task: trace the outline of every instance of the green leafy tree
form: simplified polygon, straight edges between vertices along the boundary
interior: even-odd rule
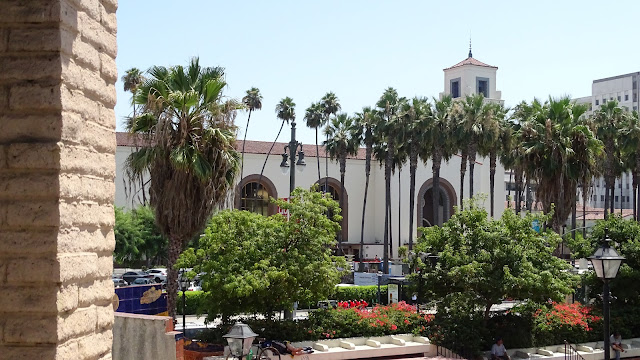
[[[624,152],[628,154],[634,158],[635,162],[632,167],[633,171],[633,186],[634,194],[633,198],[634,218],[637,222],[640,218],[638,215],[637,206],[640,202],[637,197],[636,193],[638,189],[638,185],[640,182],[640,117],[638,112],[634,111],[628,118],[623,130],[624,138],[623,146],[624,148]]]
[[[246,91],[246,95],[243,97],[242,102],[248,111],[248,117],[244,135],[243,143],[242,147],[240,179],[242,179],[243,175],[244,156],[246,140],[250,119],[252,112],[256,110],[261,110],[262,106],[262,100],[263,98],[258,88],[254,87]]]
[[[335,237],[340,228],[339,223],[341,219],[338,203],[328,194],[296,188],[288,202],[275,200],[279,207],[289,210],[289,219],[278,214],[267,217],[244,211],[233,210],[220,212],[213,217],[207,227],[197,250],[192,248],[184,252],[179,263],[182,267],[193,267],[195,272],[202,272],[202,286],[205,293],[205,307],[210,321],[221,315],[224,321],[228,322],[230,316],[242,313],[262,313],[271,317],[274,312],[291,306],[295,301],[308,303],[326,299],[343,274],[339,268],[346,265],[342,257],[331,257],[331,250],[335,245]],[[326,217],[327,213],[334,214],[332,219]]]
[[[438,311],[448,309],[466,309],[472,312],[482,311],[484,319],[488,319],[490,307],[506,298],[543,302],[549,299],[560,301],[567,294],[571,293],[577,278],[568,271],[569,265],[564,261],[554,256],[553,252],[562,239],[557,234],[551,231],[539,233],[532,229],[531,224],[534,219],[545,221],[549,216],[527,214],[521,218],[510,210],[506,210],[500,219],[489,218],[487,212],[477,204],[477,200],[467,202],[465,210],[457,212],[452,218],[440,227],[422,228],[423,234],[418,240],[417,250],[438,255],[439,259],[435,267],[422,263],[422,259],[417,259],[419,268],[423,269],[422,273],[410,275],[414,279],[420,275],[427,294],[431,295],[437,302]]]
[[[141,206],[125,212],[123,208],[115,207],[115,221],[114,232],[116,244],[114,252],[114,257],[116,261],[126,266],[134,266],[141,261],[146,261],[146,266],[149,267],[158,264],[166,264],[167,240],[161,233],[155,222],[155,215],[152,209],[147,206]]]
[[[234,183],[239,167],[240,156],[235,149],[235,114],[242,106],[239,102],[224,97],[223,92],[226,85],[223,67],[201,67],[198,58],[193,58],[187,67],[179,66],[170,67],[154,66],[149,70],[150,78],[142,84],[136,93],[134,102],[144,107],[144,113],[130,120],[128,127],[129,132],[144,138],[143,146],[130,154],[125,163],[126,173],[131,183],[138,183],[147,173],[150,178],[149,193],[156,220],[161,232],[168,238],[167,287],[169,316],[175,317],[177,289],[177,272],[174,266],[184,246],[203,229],[212,212],[223,203]]]

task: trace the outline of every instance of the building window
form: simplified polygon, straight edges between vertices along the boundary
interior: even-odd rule
[[[257,182],[250,182],[242,187],[240,202],[240,210],[244,210],[260,214],[265,216],[269,215],[268,211],[269,205],[269,193],[262,185]]]
[[[458,80],[452,80],[451,83],[451,94],[452,98],[459,98],[460,96],[460,81]]]
[[[604,195],[601,195],[600,197],[600,201],[604,201]]]
[[[597,201],[597,195],[593,195],[593,200],[594,202]]]
[[[629,95],[627,94],[625,94],[625,101],[628,101],[629,99]]]
[[[595,101],[595,105],[598,106],[599,105],[599,101],[597,98]]]
[[[629,202],[629,196],[626,196],[626,202]]]
[[[618,188],[622,189],[620,188],[622,188],[622,184],[620,183],[618,183]]]
[[[615,196],[615,202],[618,202],[619,201],[618,196]]]
[[[482,79],[478,78],[477,81],[477,93],[479,94],[483,94],[484,97],[487,98],[489,97],[488,84],[488,79]]]
[[[630,185],[628,181],[626,184],[626,189],[629,189],[630,187]]]
[[[617,96],[617,100],[620,101],[621,101],[621,96]]]

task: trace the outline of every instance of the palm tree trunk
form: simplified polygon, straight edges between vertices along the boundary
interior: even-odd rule
[[[247,122],[244,135],[242,149],[241,167],[240,180],[244,179],[243,178],[243,172],[244,160],[245,148],[246,140],[249,124],[252,111],[253,110],[249,109],[248,119]]]
[[[620,213],[622,216],[623,204],[623,194],[622,181],[622,177],[621,175],[620,182]]]
[[[588,192],[586,191],[586,187],[587,185],[585,181],[583,184],[583,207],[582,205],[583,214],[582,227],[583,239],[586,238],[586,203],[588,199]]]
[[[345,188],[344,183],[346,168],[346,153],[342,153],[340,156],[340,170],[341,192],[340,196],[339,203],[341,209],[341,213],[343,214],[344,208],[344,196]],[[338,236],[338,241],[341,254],[344,254],[344,249],[343,251],[342,243],[344,240],[342,234],[342,229],[344,225],[344,214],[341,223],[341,230]]]
[[[615,177],[614,177],[611,182],[611,186],[610,191],[611,192],[610,199],[610,214],[614,214],[615,206],[615,182]]]
[[[530,197],[532,197],[532,193],[531,189],[530,180],[528,177],[526,180],[525,190],[526,192],[525,197],[526,195],[526,203],[525,201],[527,211],[531,212],[532,210],[532,205],[533,199]]]
[[[392,205],[390,200],[388,205],[389,221],[389,255],[390,259],[393,259],[393,240],[392,221]]]
[[[318,177],[318,181],[319,183],[321,179],[320,166],[320,156],[319,152],[318,135],[318,129],[316,126],[315,131],[315,139],[317,159],[317,167]]]
[[[460,208],[462,211],[464,207],[463,203],[464,197],[464,179],[466,171],[468,154],[468,151],[466,146],[464,146],[462,151],[461,154],[462,160],[461,158],[460,177]]]
[[[608,214],[610,197],[609,186],[609,177],[607,176],[605,176],[605,194],[604,213],[604,219],[606,220]]]
[[[362,260],[364,256],[364,238],[365,216],[366,208],[368,191],[370,175],[372,146],[371,144],[367,144],[366,148],[365,171],[365,178],[366,176],[365,184],[363,205],[361,227],[360,252],[361,261],[360,264],[360,271],[363,272],[364,270],[364,264]]]
[[[328,182],[328,177],[329,179],[328,172],[328,159],[329,157],[327,153],[326,144],[325,147],[325,188],[325,192],[327,192],[329,191]],[[328,135],[326,135],[325,138],[325,145],[327,141],[328,143]]]
[[[282,130],[285,123],[285,122],[283,119],[281,126],[277,135],[274,141],[271,146],[263,164],[259,178],[258,185],[259,187],[260,185],[264,170],[266,166],[267,162],[272,150],[273,149]]]
[[[515,208],[516,214],[519,214],[521,210],[522,184],[523,182],[523,176],[522,172],[518,169],[516,169],[515,176]]]
[[[573,192],[572,205],[572,209],[571,228],[572,236],[573,240],[575,240],[576,234],[575,234],[577,219],[577,197],[576,190],[575,188]]]
[[[415,187],[417,163],[417,158],[418,158],[416,146],[412,144],[409,162],[410,170],[410,183],[409,206],[409,250],[412,251],[413,247],[414,216],[415,198]]]
[[[495,189],[494,191],[495,183],[495,175],[496,169],[497,155],[495,149],[490,150],[490,216],[494,218],[495,195]]]
[[[398,223],[398,243],[400,247],[401,241],[401,207],[402,209],[401,200],[402,196],[401,195],[401,168],[399,168],[398,171]]]
[[[385,161],[385,222],[383,238],[383,273],[386,274],[388,273],[389,265],[389,225],[390,221],[388,208],[389,208],[391,193],[390,185],[391,171],[391,151],[388,149],[387,159]]]
[[[440,172],[442,159],[442,155],[440,149],[433,149],[432,156],[432,174],[433,178],[432,195],[432,200],[433,222],[432,226],[440,226],[444,221],[439,216],[440,185]]]
[[[476,156],[476,146],[477,145],[474,144],[470,145],[469,158],[469,173],[470,177],[469,178],[469,198],[472,198],[474,194],[474,171]]]
[[[174,267],[181,252],[183,243],[181,239],[173,237],[169,237],[168,252],[167,275],[167,303],[168,315],[174,319],[176,318],[176,312],[178,285],[178,272]]]

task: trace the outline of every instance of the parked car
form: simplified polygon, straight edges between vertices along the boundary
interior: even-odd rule
[[[201,287],[199,282],[191,282],[189,287],[188,287],[187,291],[202,291],[202,287]]]
[[[136,278],[132,284],[133,285],[138,285],[149,284],[153,284],[157,283],[153,280],[155,279],[147,278]]]
[[[114,284],[114,287],[119,287],[126,286],[129,284],[124,280],[116,276],[112,276],[112,280]]]
[[[153,269],[147,270],[148,275],[153,275],[154,279],[157,283],[160,283],[166,280],[167,273],[167,269],[165,268],[157,268]]]
[[[127,272],[122,275],[122,279],[126,281],[127,283],[132,284],[136,279],[141,278],[145,278],[152,279],[153,275],[148,274],[142,271],[131,271]]]

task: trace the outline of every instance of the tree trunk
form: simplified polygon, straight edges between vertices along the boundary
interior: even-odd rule
[[[611,182],[611,186],[610,191],[611,192],[610,199],[610,214],[614,214],[615,206],[615,177],[614,177]]]
[[[410,171],[410,183],[409,206],[409,250],[411,251],[413,248],[414,218],[415,196],[415,188],[417,163],[418,157],[417,153],[417,149],[415,149],[415,145],[412,144],[410,157],[409,161]]]
[[[622,177],[621,175],[620,182],[620,215],[622,215],[623,205],[623,194],[622,181]]]
[[[318,129],[316,126],[315,131],[315,138],[316,148],[317,168],[318,178],[318,182],[319,184],[321,179],[320,162],[319,146],[318,141]]]
[[[388,212],[390,202],[391,192],[390,186],[391,182],[391,148],[392,147],[388,146],[387,157],[385,161],[385,222],[383,238],[383,273],[386,274],[388,273],[389,265],[389,227],[390,223],[389,214],[389,210]]]
[[[402,199],[401,192],[401,169],[399,166],[398,171],[398,222],[398,244],[400,247],[401,243],[401,207],[402,209],[401,200]]]
[[[530,180],[528,177],[526,180],[525,190],[526,192],[526,203],[525,201],[527,211],[531,212],[532,210],[532,193],[530,184]]]
[[[181,252],[183,243],[181,239],[174,237],[170,237],[168,247],[167,281],[167,303],[168,315],[174,319],[176,319],[177,294],[178,292],[178,271],[174,267]]]
[[[326,144],[324,148],[325,152],[325,192],[327,192],[329,191],[328,182],[328,177],[329,179],[328,172],[328,156],[326,148]],[[328,143],[328,135],[326,135],[325,145],[327,141]]]
[[[583,239],[586,239],[586,204],[588,197],[588,192],[584,191],[586,188],[586,182],[583,183],[583,214],[582,229]]]
[[[463,146],[463,149],[461,153],[462,160],[461,158],[460,177],[460,210],[463,210],[464,206],[463,204],[464,196],[464,179],[466,171],[468,154],[467,150],[468,151],[466,146]]]
[[[605,194],[604,213],[604,218],[606,221],[607,217],[609,208],[610,195],[609,188],[609,177],[607,176],[606,175],[604,180],[605,182],[604,187],[605,185]]]
[[[240,180],[242,180],[243,176],[243,172],[244,158],[245,150],[246,140],[249,124],[252,111],[253,110],[249,109],[248,119],[247,122],[244,135],[242,149],[241,167]]]
[[[576,220],[577,214],[577,197],[576,190],[573,191],[572,212],[571,224],[572,236],[573,240],[575,240],[576,234],[575,235],[576,226],[577,218]]]
[[[346,168],[346,153],[342,153],[340,156],[340,170],[341,192],[339,202],[340,207],[343,218],[341,222],[341,230],[338,236],[338,244],[341,254],[345,254],[343,249],[342,244],[344,240],[342,234],[343,234],[342,229],[344,225],[344,194],[345,188],[344,184]]]
[[[470,145],[469,158],[469,192],[469,199],[473,198],[474,192],[474,170],[476,159],[476,146],[477,145],[474,144]]]
[[[364,238],[365,216],[366,208],[368,191],[370,175],[372,146],[371,144],[367,144],[366,148],[365,169],[365,184],[363,205],[361,227],[360,252],[360,259],[361,257],[360,266],[360,271],[364,273],[364,265],[363,261],[364,255]]]
[[[439,216],[440,185],[440,173],[442,158],[441,151],[440,153],[439,149],[433,152],[432,161],[433,182],[432,191],[432,200],[433,222],[432,226],[440,226],[444,221]]]
[[[277,135],[268,152],[262,167],[259,178],[258,184],[259,186],[261,185],[261,181],[263,174],[265,168],[272,150],[276,143],[282,130],[285,123],[283,119],[281,126]]]
[[[389,221],[389,256],[392,260],[393,258],[393,239],[392,220],[392,205],[390,200],[388,205]]]
[[[494,218],[495,196],[495,174],[496,170],[497,154],[494,148],[490,153],[490,216]]]
[[[521,210],[521,201],[523,176],[522,172],[518,169],[516,169],[515,174],[515,210],[516,214],[519,214]]]

